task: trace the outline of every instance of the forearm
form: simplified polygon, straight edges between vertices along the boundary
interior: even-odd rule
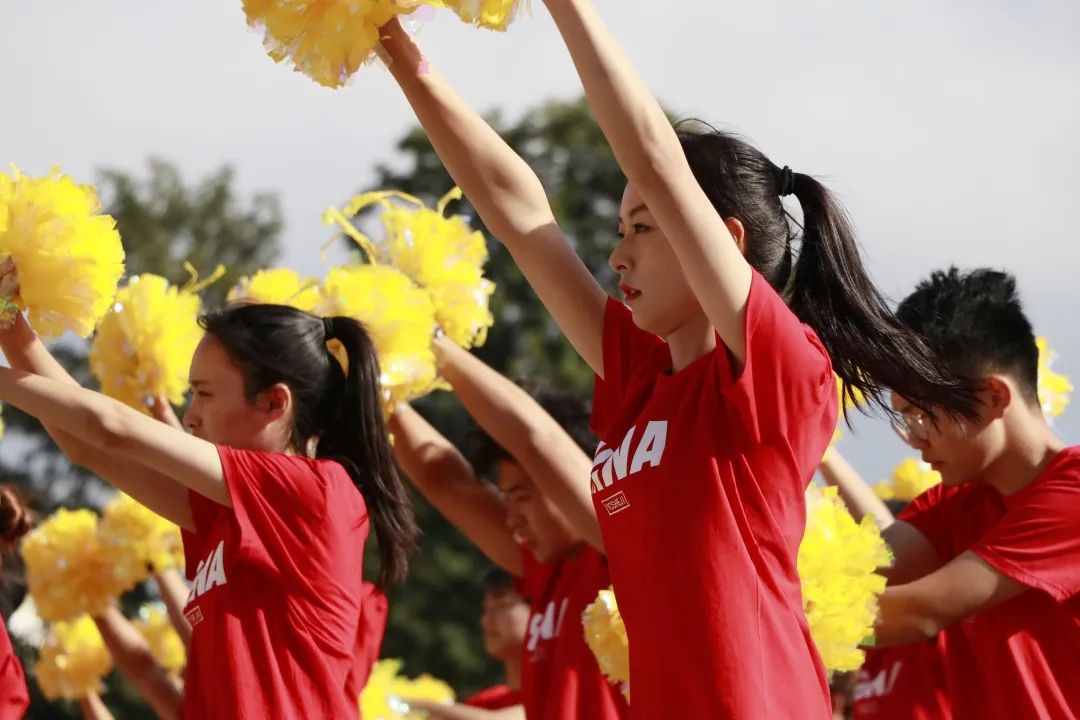
[[[637,73],[632,64],[606,26],[590,0],[544,0],[570,53],[594,115],[628,180],[637,185],[652,184],[659,168],[672,161],[685,163],[683,152],[672,125],[659,103]]]
[[[183,698],[182,694],[153,656],[148,644],[129,620],[114,607],[94,618],[106,646],[119,668],[159,717],[168,720],[180,720]]]
[[[114,717],[105,705],[98,694],[91,693],[79,699],[79,706],[83,720],[114,720]]]
[[[591,545],[604,552],[602,536],[591,498],[589,479],[592,461],[561,426],[522,388],[484,363],[474,355],[443,338],[434,344],[442,375],[451,385],[461,403],[482,429],[517,461],[550,499],[560,507],[574,526]]]
[[[896,520],[883,501],[874,493],[872,489],[836,449],[832,448],[822,461],[819,469],[827,484],[836,487],[841,498],[856,521],[861,522],[863,517],[870,515],[882,531]]]
[[[192,627],[184,614],[184,610],[190,590],[179,570],[173,568],[156,573],[154,577],[161,597],[166,607],[171,622],[184,644],[185,648],[189,648],[192,634]]]
[[[476,478],[469,464],[453,446],[410,407],[404,404],[396,410],[390,419],[390,430],[395,439],[394,451],[408,478],[423,496],[450,522],[496,564],[515,574],[523,572],[521,553],[508,527],[506,507],[496,493]]]
[[[550,206],[540,181],[525,162],[493,129],[484,119],[462,100],[429,64],[407,33],[394,21],[384,28],[384,48],[391,60],[389,68],[413,109],[443,164],[490,230],[503,242],[511,244],[539,227],[554,222]]]

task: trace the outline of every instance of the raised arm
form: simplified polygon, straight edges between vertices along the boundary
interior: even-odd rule
[[[838,488],[839,495],[856,521],[861,522],[864,516],[871,515],[879,528],[883,530],[891,525],[896,520],[885,504],[872,489],[836,449],[832,447],[826,454],[818,468],[827,484]]]
[[[179,720],[182,714],[183,696],[182,692],[155,659],[146,640],[140,635],[132,623],[114,606],[94,618],[105,644],[119,669],[159,717],[165,720]]]
[[[707,317],[733,356],[741,363],[745,358],[744,317],[752,273],[724,219],[720,217],[693,175],[673,127],[661,107],[631,65],[589,0],[544,0],[570,52],[594,114],[629,182],[635,187],[673,249],[690,286]]]
[[[79,706],[83,720],[116,720],[97,693],[90,693],[79,699]]]
[[[494,491],[476,478],[469,463],[450,442],[408,405],[399,405],[391,417],[389,426],[394,438],[394,450],[407,476],[427,500],[482,551],[491,561],[519,577],[524,571],[522,553],[508,525],[506,506]]]
[[[227,507],[232,507],[217,449],[213,444],[166,425],[102,394],[65,382],[6,368],[0,368],[0,399],[7,402],[36,417],[45,425],[78,438],[101,454],[149,468],[153,467],[166,478]],[[194,529],[190,505],[186,492],[162,495],[140,483],[134,483],[129,487],[121,487],[136,499],[182,527]]]
[[[541,182],[521,157],[437,74],[396,20],[385,26],[383,46],[390,59],[390,69],[454,182],[459,186],[493,234],[506,246],[534,290],[579,354],[597,374],[602,374],[602,332],[606,295],[559,230]]]
[[[88,469],[138,500],[156,513],[172,520],[186,529],[194,529],[186,487],[150,467],[96,447],[51,423],[44,423],[45,429],[72,462]],[[0,330],[0,346],[12,368],[37,375],[74,387],[79,387],[78,383],[56,360],[40,340],[23,315],[18,315],[12,327]]]
[[[442,375],[451,385],[465,408],[481,427],[522,466],[525,471],[565,514],[574,526],[591,545],[603,552],[603,541],[591,498],[589,479],[593,463],[567,432],[523,389],[485,364],[476,357],[445,338],[439,338],[434,344]]]
[[[183,610],[186,605],[190,589],[178,570],[171,568],[166,570],[154,573],[154,578],[158,588],[159,594],[166,607],[171,622],[187,649],[191,647],[192,627],[184,614]]]

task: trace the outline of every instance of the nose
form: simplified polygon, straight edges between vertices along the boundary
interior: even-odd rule
[[[185,411],[183,419],[183,425],[190,430],[194,431],[198,423],[197,416],[192,406],[188,406],[190,407]]]
[[[627,272],[631,268],[629,254],[626,247],[626,242],[624,238],[618,243],[609,256],[608,264],[613,271],[620,274]]]

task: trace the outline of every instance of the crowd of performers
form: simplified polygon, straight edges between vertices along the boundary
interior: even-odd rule
[[[367,50],[377,49],[451,176],[597,379],[590,412],[579,397],[526,391],[469,352],[480,331],[440,316],[453,292],[431,292],[426,311],[393,294],[405,322],[374,328],[363,312],[402,275],[375,262],[380,252],[349,220],[362,205],[379,203],[392,215],[403,196],[377,193],[329,215],[368,251],[368,264],[332,271],[320,289],[297,281],[276,300],[258,293],[254,279],[225,307],[204,311],[181,339],[175,328],[132,331],[119,314],[159,296],[198,315],[197,285],[177,290],[144,277],[115,293],[124,257],[102,250],[113,229],[64,178],[0,177],[0,249],[3,254],[0,400],[38,418],[65,455],[126,493],[114,515],[133,518],[142,510],[179,528],[183,562],[134,556],[132,579],[157,581],[165,608],[153,621],[183,658],[169,665],[149,634],[74,580],[87,566],[59,552],[106,541],[111,515],[55,515],[38,528],[14,491],[0,492],[0,535],[10,550],[21,544],[38,613],[53,624],[40,654],[69,638],[94,636],[157,714],[167,718],[526,718],[530,720],[710,718],[1080,718],[1080,452],[1054,435],[1040,388],[1040,347],[1012,276],[1003,271],[940,269],[918,284],[894,311],[871,281],[843,207],[818,179],[775,162],[740,137],[702,124],[672,125],[588,0],[544,0],[580,76],[591,110],[627,179],[610,266],[620,279],[621,299],[608,296],[563,235],[541,182],[525,163],[435,70],[397,17],[408,3],[377,3],[356,22],[378,23]],[[411,510],[410,483],[491,561],[481,617],[486,650],[505,665],[505,683],[455,703],[377,661],[389,611],[384,590],[403,581],[422,537]],[[832,445],[842,413],[856,404],[886,419],[926,465],[886,504]],[[244,3],[298,68],[331,86],[348,73],[316,62],[328,50],[281,19],[296,6],[342,8],[355,3],[273,3]],[[449,388],[478,425],[465,454],[409,405],[420,386]],[[60,330],[97,331],[91,359],[105,393],[85,389],[54,359],[40,337]],[[2,635],[0,718],[21,717],[29,701],[22,667]],[[814,553],[807,511],[848,517],[852,543],[867,547]],[[827,642],[861,627],[832,604],[869,587],[865,633],[834,653]],[[451,6],[466,19],[498,27],[511,3],[431,2]],[[133,342],[137,331],[160,352],[155,366],[123,369]],[[379,545],[377,580],[364,582],[363,551],[372,529]],[[39,670],[41,687],[71,698],[48,674],[78,665],[72,655]],[[188,360],[176,385],[132,386]],[[84,688],[78,695],[86,717],[108,717],[100,698]],[[72,264],[96,268],[92,283],[62,283]],[[123,556],[106,553],[100,576],[122,577]],[[808,504],[807,488],[818,472],[829,487]],[[182,420],[171,412],[191,386]],[[406,233],[407,246],[435,241]],[[491,294],[484,279],[470,296]]]

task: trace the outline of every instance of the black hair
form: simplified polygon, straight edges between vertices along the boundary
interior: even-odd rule
[[[522,384],[530,395],[541,407],[574,441],[590,458],[596,447],[598,441],[589,428],[591,402],[578,395],[569,392],[552,390],[537,382]],[[503,461],[514,460],[512,456],[487,433],[479,427],[473,426],[466,432],[465,443],[466,454],[477,476],[494,482],[498,464]]]
[[[499,595],[509,592],[518,593],[514,577],[506,571],[497,567],[492,567],[486,574],[483,582],[484,592]]]
[[[943,369],[918,335],[900,323],[866,272],[849,218],[833,194],[813,177],[779,167],[746,140],[695,120],[677,124],[676,131],[693,174],[720,216],[738,218],[745,230],[745,255],[750,265],[778,292],[799,319],[813,328],[831,357],[834,370],[842,381],[845,395],[852,399],[860,391],[872,405],[891,415],[888,390],[894,390],[928,413],[937,407],[951,415],[974,415],[975,390]],[[791,194],[797,199],[803,212],[800,226],[786,210],[780,197]]]
[[[405,580],[410,556],[417,550],[419,534],[411,502],[390,444],[384,418],[379,363],[373,343],[360,322],[348,317],[321,318],[294,308],[280,305],[236,303],[207,314],[200,319],[201,326],[220,342],[245,375],[245,394],[250,402],[265,389],[281,382],[290,389],[294,409],[291,445],[302,454],[316,441],[316,458],[332,458],[343,465],[365,499],[377,535],[380,557],[379,584],[384,587]],[[329,339],[341,343],[347,357],[347,372],[327,347]]]
[[[936,271],[918,285],[913,293],[903,300],[898,309],[898,317],[909,328],[920,335],[955,375],[979,385],[987,373],[1006,373],[1016,381],[1025,399],[1031,404],[1038,405],[1038,369],[1039,353],[1032,324],[1024,312],[1014,277],[1008,273],[984,268],[961,273],[955,266],[943,271]]]

